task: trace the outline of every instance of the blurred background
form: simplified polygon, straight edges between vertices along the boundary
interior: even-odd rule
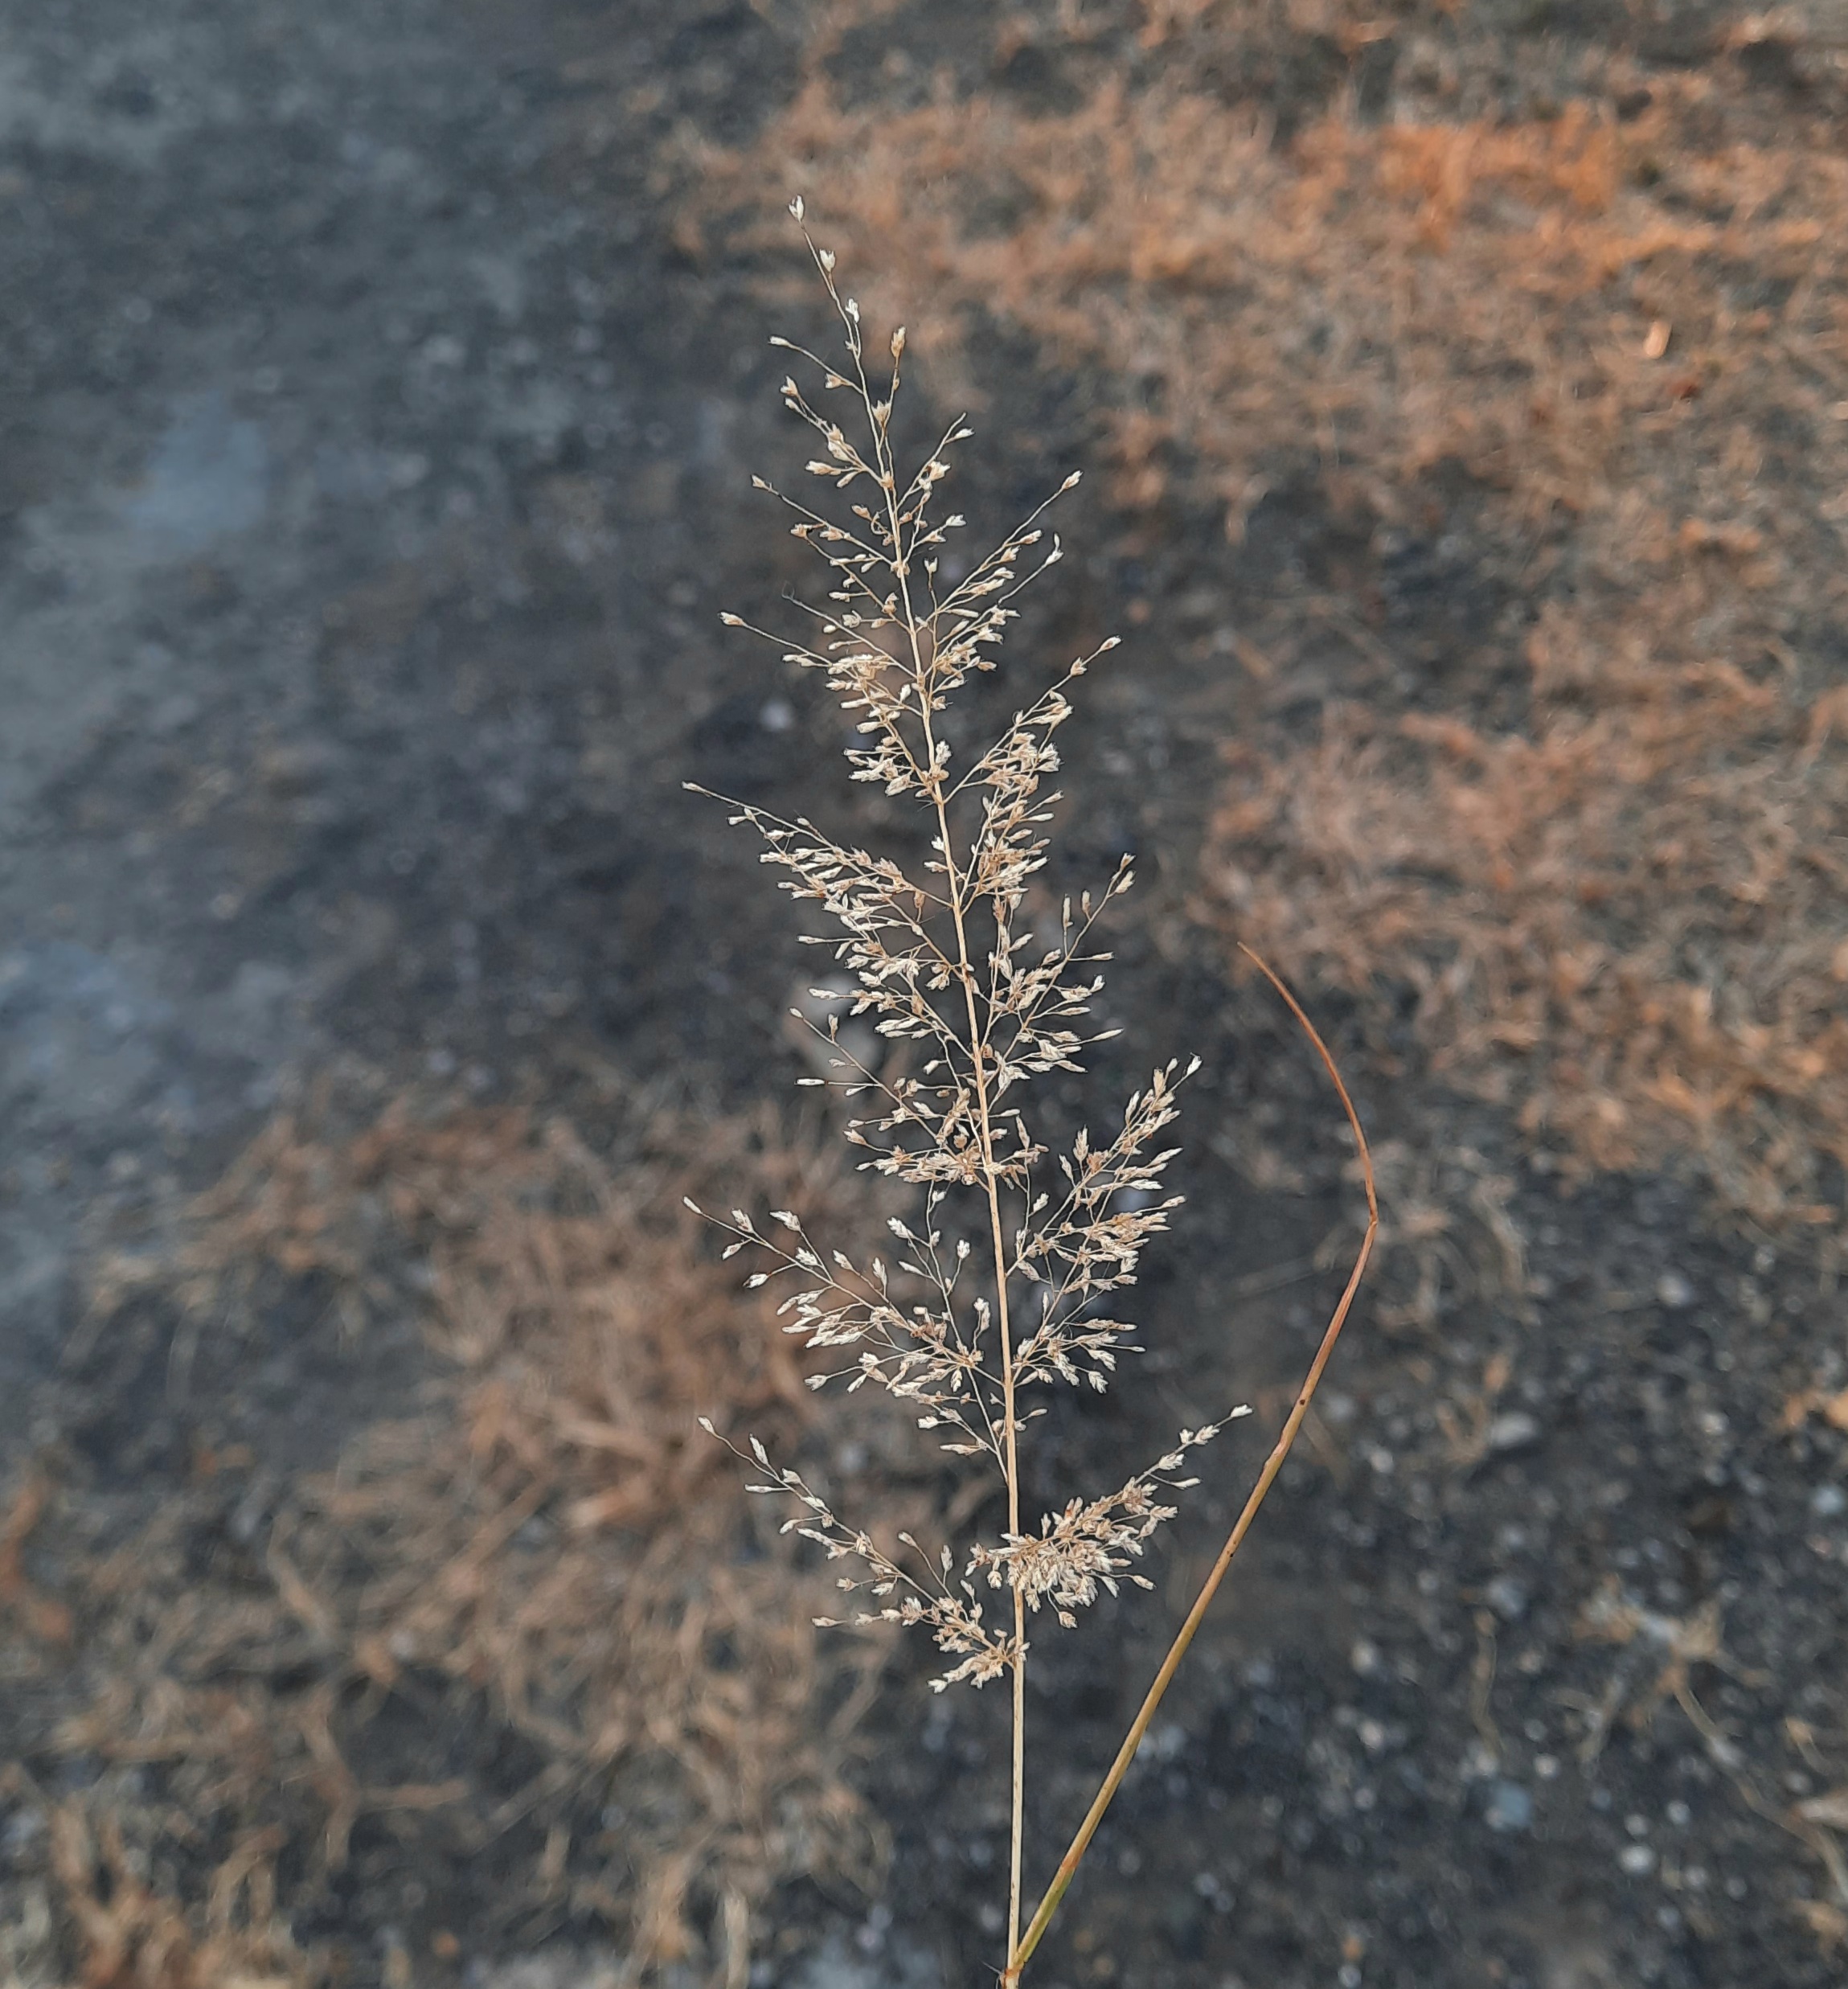
[[[831,336],[785,201],[799,191],[882,348],[908,326],[908,435],[968,412],[956,506],[998,537],[1069,471],[1068,558],[1035,594],[983,711],[1115,630],[1126,638],[1069,728],[1053,893],[1100,884],[1126,851],[1140,883],[1113,931],[1105,1020],[1124,1031],[1049,1108],[1096,1124],[1153,1063],[1198,1052],[1182,1187],[1138,1294],[1149,1351],[1110,1396],[1060,1402],[1044,1427],[1045,1496],[1104,1489],[1178,1422],[1253,1404],[1152,1565],[1157,1593],[1039,1639],[1030,1863],[1043,1876],[1071,1831],[1286,1407],[1359,1236],[1346,1132],[1325,1078],[1235,943],[1293,979],[1342,1060],[1375,1146],[1385,1227],[1375,1277],[1291,1465],[1035,1968],[1044,1989],[1824,1984],[1848,1954],[1848,23],[1837,0],[61,0],[6,7],[0,50],[0,1980],[168,1989],[255,1984],[952,1989],[995,1965],[1005,1899],[1004,1705],[932,1698],[927,1651],[817,1635],[828,1591],[759,1523],[695,1413],[756,1432],[879,1527],[940,1524],[956,1495],[916,1437],[875,1410],[813,1396],[766,1312],[680,1204],[794,1206],[863,1226],[884,1206],[798,1077],[799,926],[722,811],[681,791],[696,780],[905,855],[911,830],[837,756],[847,735],[817,687],[723,632],[815,584],[750,473],[791,481],[805,456],[770,332]]]

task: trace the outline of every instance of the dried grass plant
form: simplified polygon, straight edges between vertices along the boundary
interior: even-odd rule
[[[833,1088],[848,1109],[843,1134],[867,1168],[912,1191],[913,1213],[889,1218],[892,1257],[823,1243],[793,1210],[713,1217],[740,1250],[768,1261],[748,1286],[789,1287],[777,1308],[785,1332],[838,1365],[809,1380],[883,1389],[953,1456],[987,1476],[1006,1512],[997,1532],[926,1544],[903,1531],[887,1545],[752,1438],[756,1492],[794,1506],[785,1524],[839,1568],[838,1589],[865,1599],[850,1621],[922,1629],[948,1660],[933,1688],[1008,1679],[1011,1692],[1010,1832],[1004,1984],[1018,1981],[1301,1422],[1362,1276],[1378,1220],[1365,1138],[1331,1057],[1280,981],[1276,984],[1324,1060],[1350,1121],[1366,1180],[1369,1223],[1345,1290],[1279,1439],[1056,1873],[1025,1928],[1026,1688],[1033,1629],[1049,1618],[1067,1629],[1101,1593],[1153,1585],[1137,1564],[1192,1478],[1179,1475],[1228,1418],[1179,1431],[1171,1450],[1102,1495],[1080,1492],[1036,1518],[1025,1511],[1022,1453],[1044,1409],[1035,1391],[1106,1387],[1134,1328],[1116,1313],[1145,1249],[1180,1204],[1163,1179],[1178,1149],[1160,1145],[1197,1062],[1159,1065],[1108,1134],[1056,1154],[1035,1132],[1023,1102],[1035,1079],[1080,1070],[1100,989],[1099,921],[1132,884],[1129,861],[1040,930],[1024,912],[1030,881],[1043,868],[1069,691],[1117,639],[1067,663],[985,748],[953,748],[951,703],[976,676],[995,671],[1020,592],[1061,556],[1038,511],[983,556],[953,561],[948,547],[965,522],[940,503],[952,452],[971,432],[955,421],[914,472],[900,468],[891,434],[906,332],[891,334],[889,374],[870,371],[859,304],[836,285],[834,256],[802,231],[845,344],[838,365],[780,337],[772,342],[813,370],[813,388],[785,379],[783,401],[821,440],[808,470],[829,492],[816,506],[753,480],[795,515],[791,531],[826,567],[829,591],[784,661],[824,677],[858,736],[846,752],[852,777],[920,810],[930,853],[917,871],[752,805],[734,804],[797,903],[817,908],[839,933],[813,936],[852,982],[849,1015],[809,1023],[826,1044],[829,1075],[799,1081]],[[874,1056],[850,1027],[863,1017],[890,1054]],[[837,394],[851,411],[842,420],[825,409]]]

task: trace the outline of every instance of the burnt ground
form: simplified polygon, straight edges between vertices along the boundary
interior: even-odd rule
[[[593,1134],[607,1073],[667,1073],[704,1109],[745,1109],[797,1073],[780,1021],[800,960],[783,907],[685,777],[792,810],[811,806],[838,728],[811,693],[718,639],[717,609],[764,600],[795,572],[745,473],[790,461],[752,266],[701,260],[662,191],[662,149],[690,130],[736,141],[788,86],[799,21],[769,9],[335,0],[318,7],[48,3],[11,9],[0,77],[0,595],[6,605],[0,849],[0,1445],[133,1515],[158,1505],[203,1442],[246,1444],[277,1473],[326,1466],[366,1421],[417,1399],[434,1357],[388,1315],[350,1337],[310,1308],[188,1339],[158,1309],[110,1324],[85,1297],[102,1252],[150,1251],[268,1115],[328,1076],[382,1097],[416,1084],[564,1110]],[[1340,1012],[1326,1018],[1400,1201],[1430,1210],[1442,1330],[1418,1326],[1416,1235],[1390,1250],[1325,1401],[1038,1970],[1046,1983],[1821,1984],[1841,1966],[1825,1830],[1789,1807],[1843,1780],[1841,1436],[1779,1426],[1798,1389],[1839,1385],[1840,1298],[1810,1248],[1723,1224],[1678,1180],[1606,1176],[1567,1193],[1494,1109],[1445,1093],[1408,1043],[1391,1068]],[[1236,550],[1205,515],[1155,540],[1079,499],[1066,589],[1025,632],[1063,644],[1122,625],[1132,639],[1073,732],[1060,882],[1092,880],[1133,848],[1145,882],[1121,929],[1103,1095],[1157,1056],[1198,1051],[1184,1224],[1145,1287],[1152,1353],[1121,1395],[1060,1419],[1049,1462],[1085,1473],[1231,1396],[1273,1425],[1354,1238],[1342,1124],[1304,1048],[1192,919],[1194,862],[1241,695],[1201,625],[1326,539],[1312,508],[1274,507]],[[883,1898],[795,1885],[778,1897],[753,1983],[953,1984],[982,1979],[1002,1857],[996,1704],[930,1700],[901,1667],[878,1708],[858,1780],[895,1835]],[[362,1830],[360,1878],[302,1911],[352,1981],[591,1981],[609,1938],[588,1917],[522,1934],[494,1916],[495,1860]],[[1231,1497],[1210,1487],[1141,1610],[1055,1651],[1031,1708],[1049,1757],[1039,1869],[1110,1749]],[[989,419],[965,510],[1002,522],[1092,444],[1088,385],[998,346],[1009,420]],[[0,1720],[15,1904],[43,1866],[42,1800],[97,1772],[51,1744],[82,1667],[17,1682]],[[1497,609],[1457,574],[1410,575],[1403,625],[1460,630]],[[454,1737],[406,1722],[395,1780],[436,1782],[453,1766]],[[1596,10],[1554,10],[1532,32],[1596,35]],[[437,1902],[460,1941],[402,1945]],[[1214,1470],[1256,1466],[1251,1433]]]

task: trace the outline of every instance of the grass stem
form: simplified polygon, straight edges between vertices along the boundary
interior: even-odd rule
[[[1127,1733],[1113,1761],[1024,1934],[1014,1946],[1001,1980],[1003,1989],[1014,1989],[1063,1897],[1242,1542],[1260,1509],[1293,1446],[1352,1306],[1371,1253],[1378,1228],[1378,1205],[1371,1154],[1358,1114],[1330,1052],[1291,991],[1267,963],[1248,947],[1240,947],[1280,994],[1318,1052],[1331,1077],[1349,1119],[1361,1161],[1369,1214],[1366,1230],[1348,1280],[1276,1444]]]

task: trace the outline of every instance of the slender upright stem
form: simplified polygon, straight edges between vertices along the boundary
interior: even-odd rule
[[[908,584],[908,568],[894,492],[895,482],[883,429],[875,429],[892,536],[892,568],[899,588],[922,721],[926,776],[935,810],[957,951],[957,973],[965,999],[983,1173],[991,1232],[1002,1392],[1002,1434],[1009,1535],[1018,1540],[1021,1528],[1014,1368],[1011,1338],[1005,1236],[987,1074],[987,1044],[978,1016],[967,933],[965,881],[957,868],[941,776],[936,768],[928,677]],[[1022,1888],[1025,1792],[1025,1606],[1018,1584],[1013,1585],[1012,1730],[1010,1879],[1006,1950],[1011,1955],[1018,1944]]]
[[[974,978],[968,953],[962,896],[950,856],[946,810],[939,798],[936,810],[951,884],[951,903],[969,1024],[985,1179],[990,1223],[1002,1372],[1005,1465],[1009,1534],[1020,1537],[1020,1479],[1018,1462],[1014,1366],[1012,1351],[1005,1244],[985,1067],[986,1046],[979,1029],[974,994]],[[1012,1700],[1011,1805],[1007,1951],[1011,1955],[1018,1942],[1022,1873],[1025,1793],[1025,1606],[1018,1583],[1013,1585],[1014,1654],[1011,1668]]]
[[[1012,1945],[1000,1989],[1017,1989],[1022,1971],[1037,1946],[1072,1880],[1229,1567],[1293,1446],[1358,1290],[1377,1232],[1378,1207],[1371,1156],[1359,1119],[1331,1054],[1287,986],[1255,952],[1240,947],[1275,986],[1321,1056],[1346,1111],[1360,1158],[1369,1215],[1367,1228],[1347,1283],[1274,1446],[1178,1634],[1170,1648],[1082,1823],[1022,1940]]]

